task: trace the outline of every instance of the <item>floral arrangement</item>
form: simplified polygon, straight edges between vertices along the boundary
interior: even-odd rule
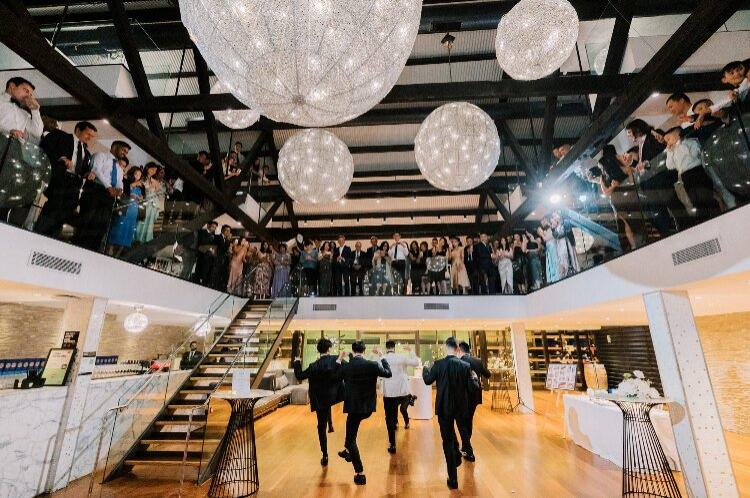
[[[659,398],[660,395],[657,389],[651,387],[651,381],[645,378],[643,372],[639,370],[635,370],[632,374],[626,372],[623,376],[623,380],[618,386],[615,392],[618,396],[629,397],[654,398]]]

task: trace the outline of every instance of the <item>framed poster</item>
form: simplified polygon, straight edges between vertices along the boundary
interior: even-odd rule
[[[65,331],[61,347],[63,349],[74,349],[76,348],[80,332],[78,331]]]
[[[65,385],[69,373],[72,366],[75,349],[53,348],[49,351],[45,367],[42,373],[42,378],[45,378],[45,386],[61,386]]]
[[[560,363],[556,364],[549,364],[547,372],[547,376],[545,384],[545,388],[552,390],[575,390],[576,382],[576,375],[578,367],[577,363],[567,363],[563,364]]]

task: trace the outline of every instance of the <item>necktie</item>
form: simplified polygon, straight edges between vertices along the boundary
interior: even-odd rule
[[[76,174],[81,174],[83,170],[83,147],[82,142],[78,141],[76,153],[76,157],[75,170]]]
[[[117,160],[113,158],[112,162],[111,175],[110,179],[111,181],[111,186],[112,188],[116,188],[117,184]]]

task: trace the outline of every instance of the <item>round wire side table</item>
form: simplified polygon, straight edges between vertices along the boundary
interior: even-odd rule
[[[245,393],[238,393],[227,391],[214,393],[214,397],[227,400],[232,408],[226,432],[218,451],[222,453],[212,480],[208,494],[209,498],[239,498],[253,496],[259,490],[259,482],[255,439],[253,409],[258,400],[274,393],[266,390],[251,390]]]
[[[632,398],[610,395],[611,396],[599,396],[616,404],[623,413],[623,446],[622,497],[650,497],[681,498],[681,494],[650,417],[652,407],[671,402],[664,398]]]

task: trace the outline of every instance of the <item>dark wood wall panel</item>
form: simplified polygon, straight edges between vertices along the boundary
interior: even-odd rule
[[[647,379],[651,380],[653,386],[663,394],[657,363],[648,326],[638,326],[636,327],[613,327],[602,329],[596,332],[596,343],[599,361],[604,364],[608,375],[608,383],[610,388],[616,387],[622,380],[624,373],[639,370],[643,371]]]

